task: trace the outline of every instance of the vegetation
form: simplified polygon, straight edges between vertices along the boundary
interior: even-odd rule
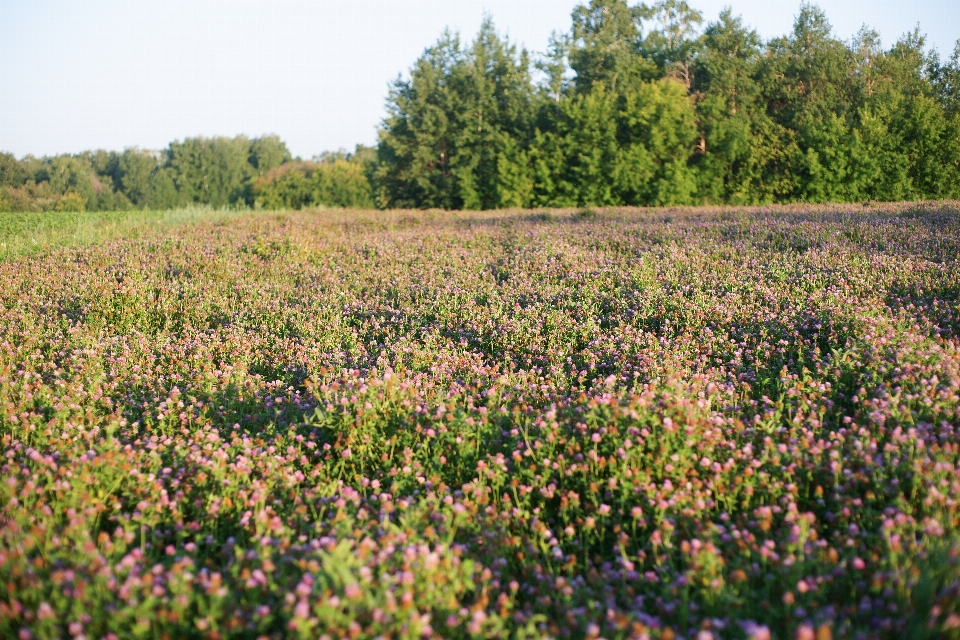
[[[625,0],[592,0],[574,10],[571,33],[555,36],[551,51],[537,63],[542,81],[532,83],[528,55],[500,37],[488,19],[469,48],[448,33],[414,65],[409,79],[397,81],[388,101],[389,114],[382,127],[376,176],[378,204],[383,207],[494,208],[516,206],[644,205],[732,203],[889,201],[960,196],[960,44],[948,62],[925,50],[924,39],[915,31],[883,51],[876,33],[864,28],[850,43],[836,39],[822,10],[804,4],[789,35],[764,42],[728,10],[701,30],[702,15],[680,0],[631,7]]]
[[[358,145],[356,154],[327,154],[318,162],[286,163],[268,172],[256,180],[251,190],[256,207],[268,209],[297,209],[329,206],[347,208],[373,208],[374,202],[369,176],[372,166],[371,150]]]
[[[0,636],[26,638],[535,637],[693,639],[950,638],[960,626],[960,204],[906,205],[630,210],[587,208],[530,213],[342,212],[247,214],[141,229],[140,235],[18,256],[0,264]]]
[[[391,89],[376,151],[360,146],[354,154],[325,154],[312,163],[294,159],[277,136],[175,140],[164,151],[93,152],[39,159],[0,154],[0,211],[163,209],[195,204],[275,208],[352,207],[471,209],[582,206],[894,201],[960,197],[960,44],[947,61],[930,51],[917,30],[884,50],[876,33],[865,28],[848,43],[835,37],[823,11],[804,4],[790,34],[765,42],[728,9],[710,24],[683,0],[629,6],[627,0],[590,0],[574,10],[571,32],[555,35],[548,53],[534,58],[498,34],[491,20],[486,20],[472,44],[464,45],[456,34],[445,33]]]
[[[251,213],[247,210],[227,208],[217,209],[201,206],[192,206],[162,211],[136,210],[97,212],[79,212],[73,211],[0,213],[0,260],[48,251],[61,247],[85,246],[116,238],[135,238],[173,226],[202,221],[207,222],[224,221]]]

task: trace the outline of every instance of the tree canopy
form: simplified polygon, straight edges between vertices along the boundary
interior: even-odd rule
[[[376,180],[378,203],[386,207],[490,208],[509,206],[643,205],[890,200],[960,197],[960,45],[944,63],[915,31],[884,51],[875,32],[865,29],[848,43],[836,37],[824,12],[814,5],[803,4],[790,34],[765,42],[728,9],[711,23],[682,0],[632,5],[625,0],[591,0],[573,9],[571,33],[554,35],[550,50],[531,65],[528,54],[499,35],[488,18],[473,43],[464,47],[457,35],[447,33],[416,62],[408,79],[397,80],[387,100],[388,116],[381,127]]]

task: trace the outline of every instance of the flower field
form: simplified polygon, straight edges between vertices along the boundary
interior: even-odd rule
[[[925,205],[466,213],[412,212],[251,214],[155,229],[147,234],[9,257],[0,270],[0,638],[643,638],[678,639],[960,638],[960,208],[948,203]]]

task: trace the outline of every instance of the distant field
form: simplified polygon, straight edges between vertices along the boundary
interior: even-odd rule
[[[918,205],[469,212],[240,212],[195,210],[161,213],[0,215],[0,638],[504,637],[713,639],[960,638],[960,203]]]
[[[18,213],[0,212],[0,259],[41,252],[65,246],[86,246],[119,237],[129,238],[181,224],[200,221],[210,222],[227,220],[252,213],[244,210],[216,209],[208,207],[194,207],[163,211],[71,212],[36,212]]]

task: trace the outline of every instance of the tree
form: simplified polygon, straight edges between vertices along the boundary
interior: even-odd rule
[[[249,163],[257,175],[261,176],[283,164],[291,161],[292,157],[285,143],[277,135],[265,135],[250,141]]]
[[[576,7],[572,14],[571,42],[569,56],[571,66],[576,74],[574,85],[578,93],[589,93],[595,84],[601,84],[610,93],[621,91],[640,82],[657,77],[656,65],[641,54],[642,37],[640,23],[647,13],[643,7],[630,7],[625,0],[590,0],[589,4]]]
[[[102,188],[102,184],[97,180],[95,184],[95,174],[89,164],[81,157],[62,155],[50,159],[48,166],[48,182],[55,193],[63,195],[69,192],[74,193],[77,197],[69,202],[73,203],[83,199],[85,207],[87,203],[95,202],[98,195],[97,188]]]
[[[129,148],[124,151],[119,160],[118,166],[122,191],[133,204],[142,208],[147,206],[152,189],[152,183],[155,172],[160,168],[156,156],[147,151],[142,151],[136,148]]]
[[[13,154],[4,152],[0,154],[0,187],[19,187],[27,180],[28,176],[26,169],[16,158]]]
[[[531,203],[537,206],[611,205],[617,203],[614,183],[610,178],[616,173],[619,151],[616,116],[616,96],[610,93],[602,83],[596,83],[589,93],[572,95],[562,99],[557,113],[547,132],[537,131],[530,152],[534,181]]]
[[[615,176],[620,201],[625,203],[656,205],[691,204],[695,201],[697,188],[696,172],[688,163],[698,136],[697,122],[695,108],[685,86],[675,78],[669,77],[659,81],[644,83],[624,96],[619,117],[619,137],[622,148]]]
[[[855,78],[852,55],[846,45],[832,36],[832,29],[823,11],[812,5],[804,4],[796,18],[792,34],[772,40],[760,68],[759,78],[765,94],[768,114],[786,135],[779,136],[781,147],[785,149],[779,170],[790,172],[790,179],[780,182],[781,189],[776,194],[779,199],[819,202],[856,200],[864,197],[864,190],[869,181],[869,168],[861,163],[865,156],[861,137],[854,127],[861,96]]]
[[[322,206],[353,208],[373,208],[373,194],[362,163],[342,158],[335,158],[324,162],[293,162],[282,165],[257,179],[252,186],[252,193],[256,206],[266,209],[298,209]]]
[[[703,20],[702,13],[692,8],[683,0],[661,0],[651,6],[641,5],[640,14],[646,22],[650,22],[657,26],[641,41],[640,50],[642,55],[656,64],[660,75],[675,78],[688,88],[693,87],[693,63],[701,43],[695,32]]]
[[[544,75],[544,81],[540,87],[541,95],[546,97],[551,103],[559,103],[562,96],[569,88],[569,80],[567,76],[569,69],[569,63],[567,57],[571,47],[570,38],[564,34],[554,31],[550,37],[547,52],[535,63],[535,67]]]
[[[775,196],[768,177],[780,146],[776,127],[766,114],[766,107],[756,75],[761,58],[762,42],[756,31],[746,28],[741,19],[725,8],[717,21],[706,27],[694,68],[697,108],[702,138],[698,143],[694,161],[698,171],[699,196],[705,202],[745,204],[771,201]]]
[[[59,199],[56,205],[56,211],[73,212],[85,212],[88,199],[77,192],[70,190],[63,194]]]
[[[523,173],[523,147],[530,134],[531,109],[533,94],[527,54],[499,36],[491,20],[487,17],[470,49],[463,49],[457,36],[447,33],[415,63],[409,80],[397,80],[388,97],[388,116],[381,129],[375,180],[378,186],[378,203],[384,207],[490,208],[521,202],[525,199]]]
[[[239,136],[232,139],[224,137],[204,138],[188,138],[181,142],[172,142],[167,151],[167,165],[173,169],[173,176],[181,201],[208,204],[219,207],[235,203],[244,197],[244,184],[253,174],[253,168],[250,164],[250,142],[245,136]]]

